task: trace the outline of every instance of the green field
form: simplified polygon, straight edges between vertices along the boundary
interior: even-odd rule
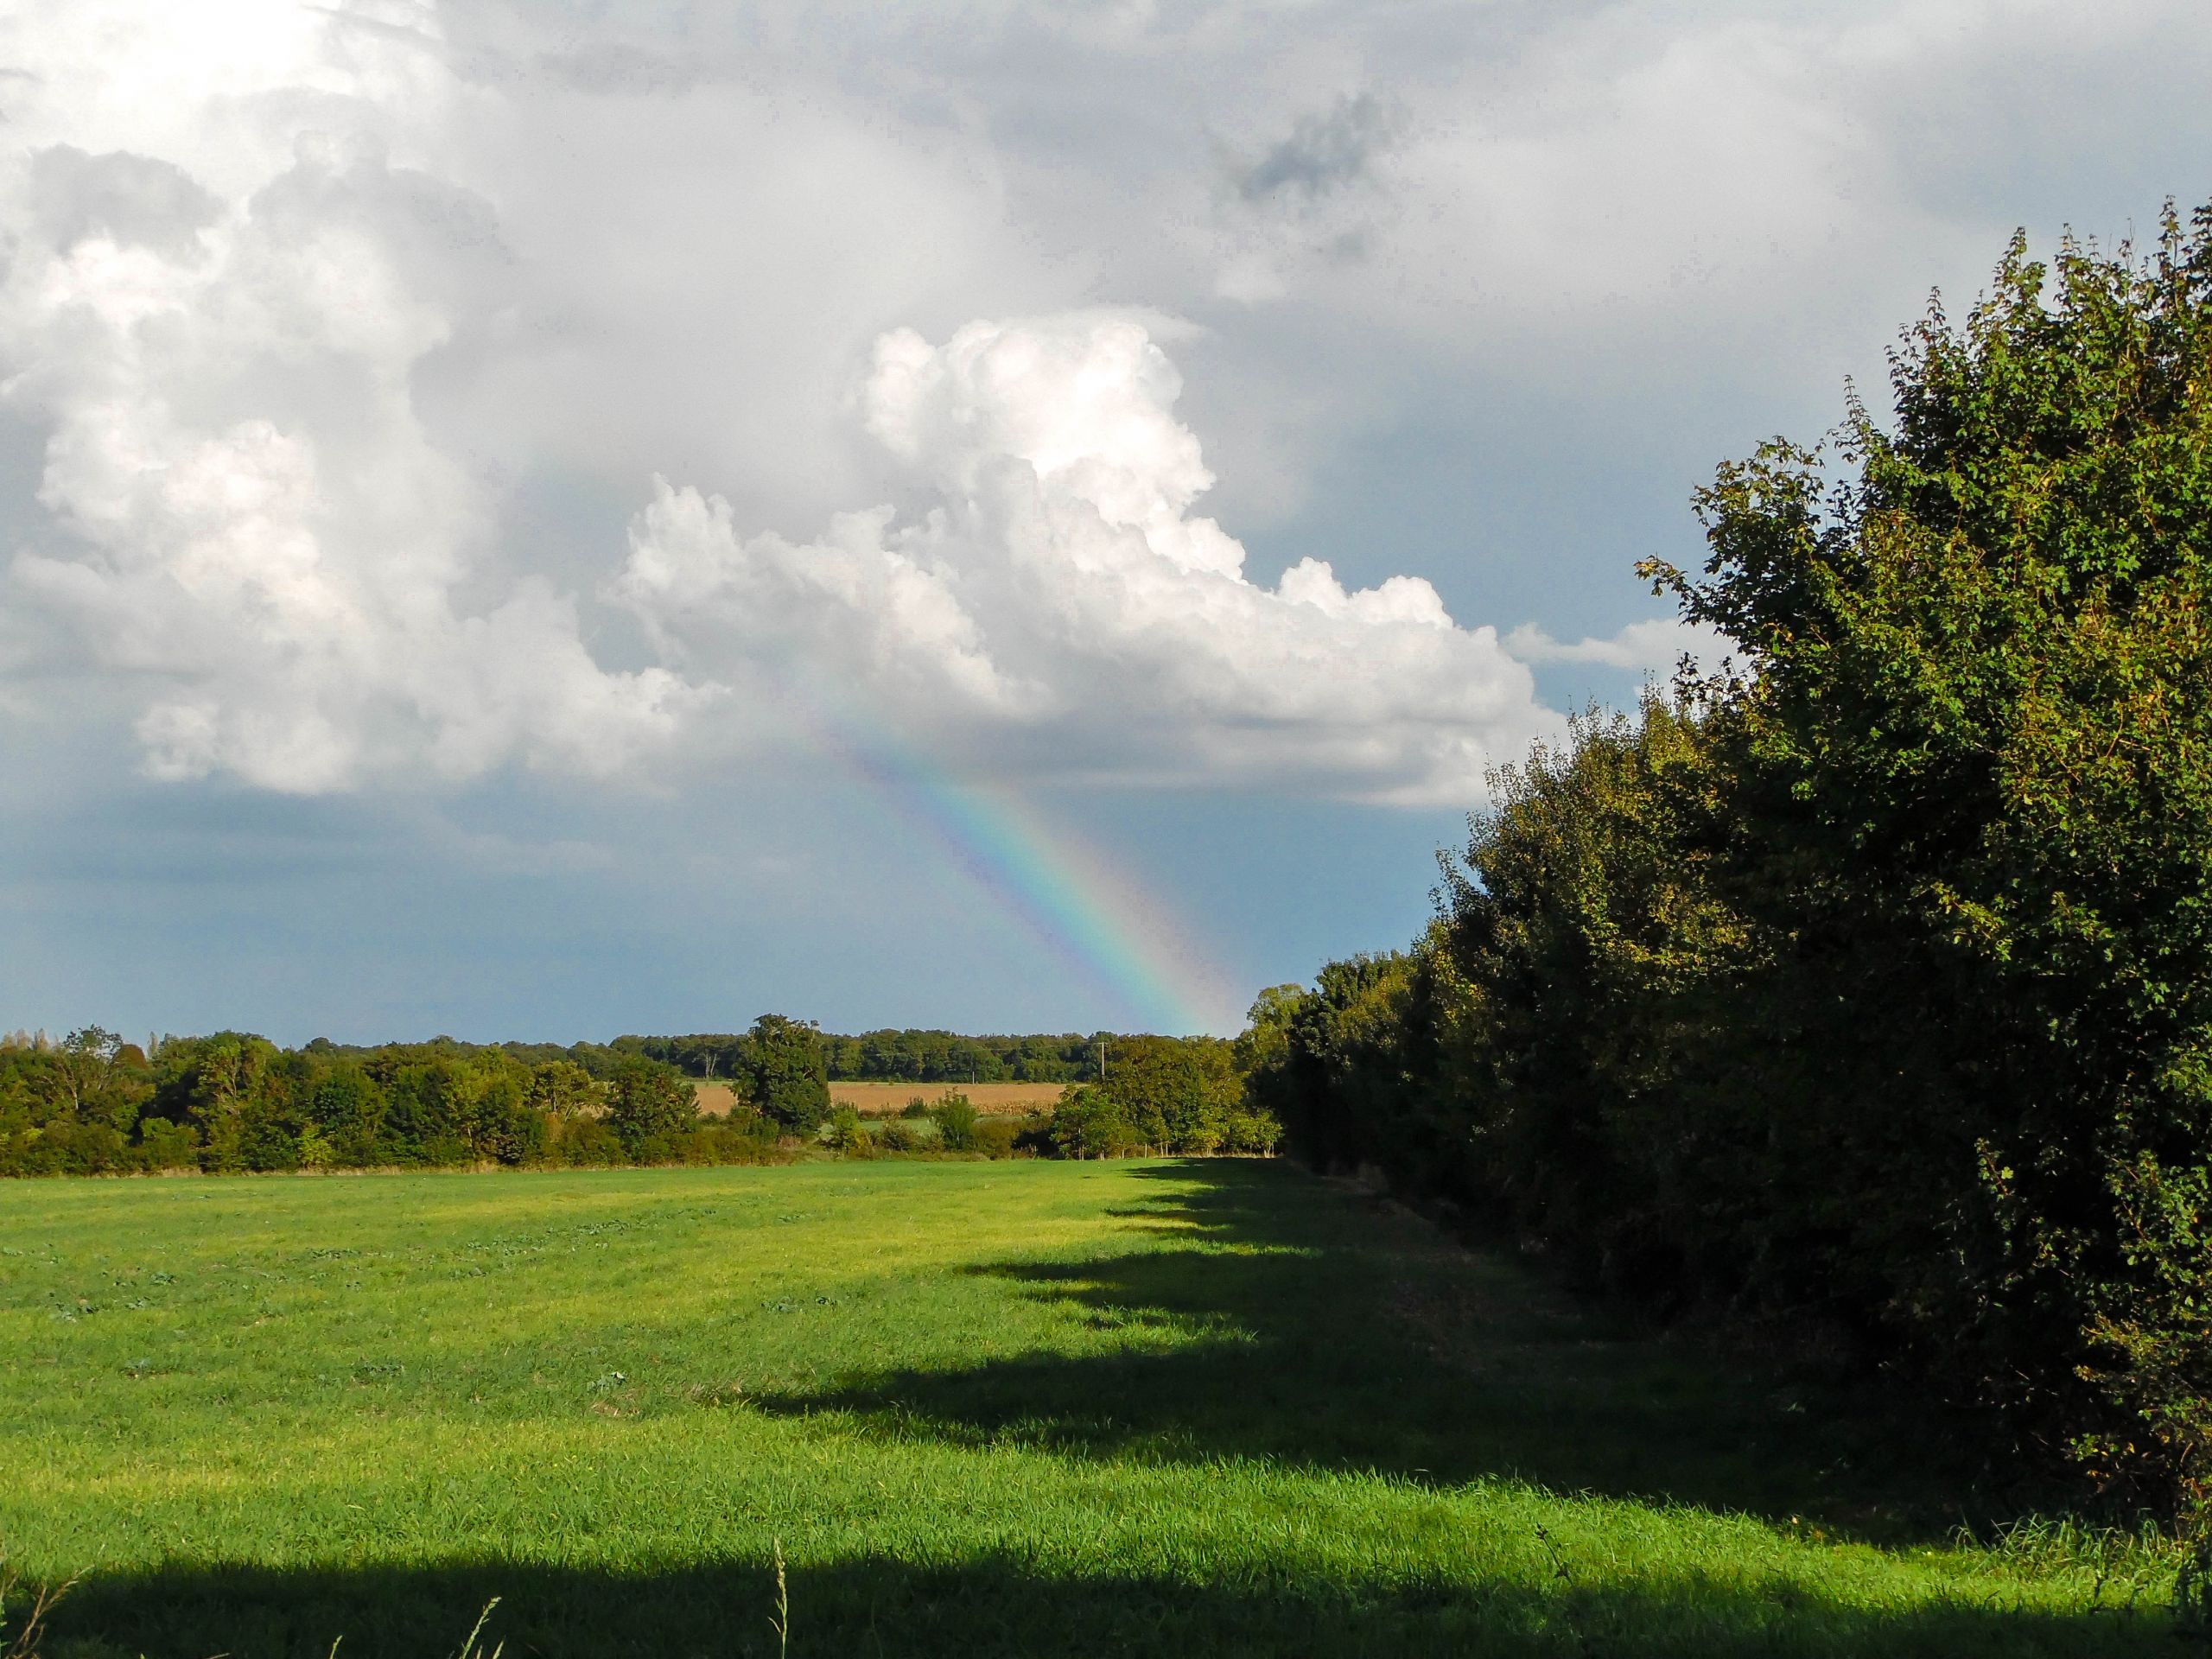
[[[1512,1263],[1459,1251],[1421,1224],[1278,1163],[854,1163],[696,1171],[21,1182],[0,1185],[0,1539],[19,1572],[87,1575],[57,1616],[47,1654],[233,1655],[450,1655],[488,1599],[506,1653],[773,1654],[773,1543],[787,1558],[791,1654],[1998,1655],[2177,1652],[2153,1558],[2126,1552],[2106,1574],[2087,1545],[1967,1548],[1893,1471],[1922,1458],[1844,1421],[1824,1401],[1685,1345],[1628,1337],[1557,1300]]]

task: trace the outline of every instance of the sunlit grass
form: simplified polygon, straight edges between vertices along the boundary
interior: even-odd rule
[[[2122,1653],[2172,1644],[2158,1555],[2037,1531],[2008,1550],[1955,1543],[1929,1484],[1829,1422],[1823,1402],[1679,1346],[1627,1338],[1560,1304],[1521,1274],[1281,1165],[845,1163],[702,1171],[15,1184],[0,1187],[0,1534],[18,1571],[88,1577],[55,1618],[52,1651],[239,1656],[448,1652],[492,1595],[503,1598],[485,1638],[510,1652],[772,1653],[774,1542],[788,1560],[792,1653]]]

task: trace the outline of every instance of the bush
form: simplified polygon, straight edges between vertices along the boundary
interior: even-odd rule
[[[576,1118],[556,1122],[547,1154],[550,1161],[573,1167],[618,1166],[630,1162],[627,1148],[606,1121],[596,1118]]]
[[[993,1116],[980,1119],[975,1127],[970,1148],[989,1159],[1004,1159],[1014,1156],[1020,1148],[1019,1145],[1020,1132],[1016,1124],[1005,1117]]]
[[[872,1140],[868,1130],[863,1124],[856,1109],[849,1105],[838,1105],[830,1112],[823,1136],[825,1143],[833,1150],[850,1155],[864,1155],[872,1149]]]
[[[143,1121],[141,1154],[144,1166],[152,1170],[178,1170],[193,1168],[198,1166],[199,1136],[189,1125],[171,1122],[160,1118]]]
[[[876,1128],[875,1137],[878,1147],[886,1153],[907,1154],[925,1149],[930,1143],[922,1125],[902,1118],[892,1120]]]
[[[949,1090],[938,1100],[932,1114],[937,1123],[942,1145],[947,1151],[962,1152],[974,1149],[979,1117],[977,1110],[964,1094]]]
[[[755,1115],[749,1114],[731,1120],[709,1122],[676,1139],[675,1150],[682,1163],[697,1166],[753,1165],[778,1160],[777,1139],[773,1127]]]

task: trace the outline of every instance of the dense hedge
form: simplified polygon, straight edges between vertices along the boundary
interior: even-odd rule
[[[2069,245],[2049,271],[2014,247],[1963,327],[1934,313],[1896,353],[1893,429],[1856,405],[1826,452],[1771,444],[1700,494],[1711,554],[1702,574],[1647,570],[1738,646],[1737,670],[1649,699],[1637,718],[1585,717],[1567,744],[1506,773],[1442,888],[1437,923],[1409,953],[1332,964],[1313,990],[1262,1003],[1254,1098],[1281,1114],[1295,1150],[1479,1206],[1590,1279],[1666,1306],[1710,1305],[1848,1344],[1999,1427],[2027,1452],[2070,1453],[2100,1479],[2187,1508],[2212,1500],[2212,221],[2201,214],[2143,260]]]
[[[434,1043],[340,1052],[326,1045],[287,1052],[259,1037],[234,1033],[162,1041],[152,1055],[92,1027],[56,1043],[0,1043],[0,1176],[186,1169],[219,1173],[340,1167],[757,1161],[773,1155],[780,1125],[753,1112],[713,1122],[697,1118],[691,1084],[669,1068],[634,1055],[614,1062],[603,1079],[565,1058],[531,1064],[503,1051]]]

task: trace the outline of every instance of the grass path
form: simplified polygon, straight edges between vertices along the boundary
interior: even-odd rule
[[[1280,1164],[813,1164],[771,1169],[0,1184],[0,1545],[30,1574],[91,1573],[58,1616],[48,1657],[322,1655],[341,1633],[346,1659],[451,1653],[487,1599],[507,1654],[772,1655],[772,1541],[790,1561],[791,1654],[2087,1655],[2177,1651],[2155,1594],[2075,1554],[1955,1548],[1821,1407],[1673,1345],[1625,1338],[1547,1295],[1524,1274]]]

